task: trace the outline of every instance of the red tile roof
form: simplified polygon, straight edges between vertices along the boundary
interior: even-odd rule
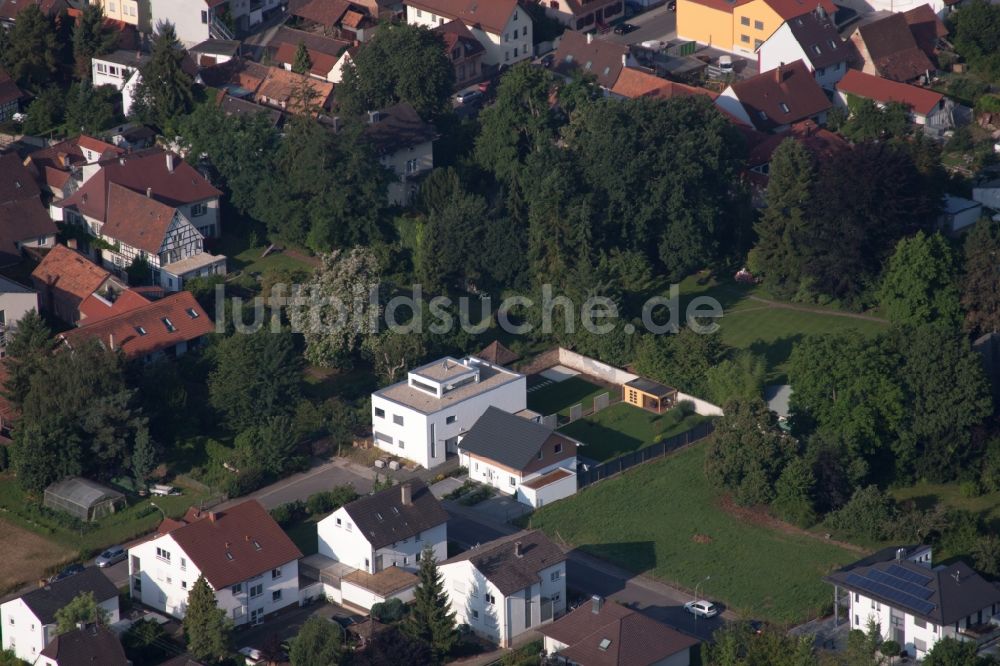
[[[6,0],[6,3],[0,2],[0,19],[10,21],[14,21],[18,13],[30,5],[38,5],[44,15],[50,16],[55,14],[63,9],[70,9],[67,0]]]
[[[311,62],[310,72],[314,75],[325,78],[331,71],[336,63],[340,59],[336,56],[330,55],[306,48]],[[294,65],[298,44],[282,43],[278,48],[272,59],[274,62],[283,64]]]
[[[26,95],[19,88],[3,67],[0,67],[0,105],[6,104],[16,100],[22,99]]]
[[[833,15],[837,9],[836,5],[830,0],[821,0],[817,3],[804,0],[762,0],[785,21],[795,17],[815,10],[817,5],[821,5],[828,14]],[[689,0],[692,2],[720,11],[731,13],[738,7],[748,4],[756,0]]]
[[[800,143],[815,156],[819,158],[826,158],[848,147],[848,142],[839,135],[824,128],[818,127],[811,119],[793,125],[789,131],[772,135],[759,135],[761,140],[750,148],[747,162],[750,167],[754,167],[769,163],[774,152],[785,139],[792,138]]]
[[[334,28],[351,6],[346,0],[291,0],[288,10],[290,14],[322,25],[328,28]]]
[[[918,46],[929,58],[934,59],[938,40],[947,37],[948,31],[941,19],[937,16],[929,5],[925,4],[902,13]]]
[[[576,31],[566,30],[561,39],[553,61],[552,69],[565,76],[571,76],[575,73],[595,75],[598,84],[609,90],[615,83],[625,65],[625,60],[629,52],[628,46],[592,37]]]
[[[463,44],[465,51],[463,55],[467,57],[485,50],[481,43],[477,40],[471,32],[463,22],[459,20],[451,20],[434,28],[433,31],[441,36],[444,42],[446,51],[450,56],[451,51],[457,44]]]
[[[676,97],[702,95],[715,100],[717,94],[704,88],[690,86],[661,78],[634,68],[624,67],[610,92],[627,98],[650,97],[661,99],[670,99]]]
[[[95,293],[87,297],[79,306],[80,317],[80,325],[88,325],[107,318],[128,312],[134,309],[150,303],[149,299],[133,289],[124,289],[114,301],[109,301]]]
[[[106,221],[101,230],[102,234],[138,249],[154,254],[158,254],[163,244],[164,239],[176,212],[175,208],[161,203],[152,198],[135,192],[113,182],[109,184]]]
[[[404,4],[432,12],[437,15],[450,19],[459,19],[469,26],[480,26],[488,32],[495,34],[502,33],[518,4],[518,0],[404,0]]]
[[[216,512],[201,512],[192,508],[185,517],[185,525],[171,529],[169,533],[214,589],[218,590],[249,579],[302,557],[302,553],[262,506],[255,500],[249,500],[228,509]]]
[[[933,71],[935,67],[927,55],[918,45],[906,17],[902,14],[892,14],[881,19],[859,26],[856,37],[862,40],[876,71],[883,77],[898,81],[909,81],[917,78],[929,70]]]
[[[32,273],[33,280],[40,290],[46,285],[59,292],[74,299],[79,303],[85,300],[99,288],[110,275],[108,271],[96,265],[78,252],[58,243],[45,256]]]
[[[731,87],[756,129],[769,130],[784,125],[789,125],[812,117],[829,109],[832,105],[823,90],[801,60],[732,84]]]
[[[214,324],[189,291],[180,291],[158,300],[142,304],[136,299],[131,300],[136,306],[118,314],[100,319],[92,323],[86,322],[78,328],[60,334],[60,338],[71,348],[90,340],[96,340],[106,347],[113,345],[116,350],[121,349],[128,358],[139,358],[174,346],[183,341],[190,342],[214,331]]]
[[[897,102],[904,104],[918,114],[926,116],[944,99],[944,95],[935,91],[867,74],[851,68],[837,84],[838,91],[882,103]]]
[[[31,172],[24,164],[19,156],[15,152],[0,154],[0,204],[19,201],[36,200],[41,204],[41,192]]]
[[[297,94],[298,89],[304,83],[312,89],[312,98],[308,103],[313,107],[326,108],[333,91],[333,84],[325,81],[321,81],[277,67],[269,67],[268,72],[258,88],[255,97],[256,101],[285,109],[291,112],[299,111],[298,107],[300,103]]]

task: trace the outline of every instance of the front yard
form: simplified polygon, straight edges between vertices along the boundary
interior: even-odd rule
[[[584,489],[576,495],[535,511],[530,526],[637,573],[647,573],[690,590],[700,584],[701,596],[723,603],[747,618],[762,619],[785,625],[816,617],[832,606],[833,590],[820,579],[829,571],[857,559],[860,555],[792,529],[778,530],[748,521],[723,509],[719,494],[704,478],[705,444],[699,444]]]
[[[561,432],[585,444],[578,452],[581,456],[598,462],[602,462],[649,445],[653,443],[690,430],[708,418],[697,414],[684,416],[677,407],[659,415],[620,401],[591,416],[580,419],[561,428]]]

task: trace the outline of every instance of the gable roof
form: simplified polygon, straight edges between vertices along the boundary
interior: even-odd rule
[[[432,12],[437,15],[450,19],[460,19],[469,27],[480,27],[489,32],[498,34],[502,32],[511,16],[518,7],[518,0],[404,0],[404,4]]]
[[[558,654],[571,662],[593,666],[647,666],[658,663],[676,654],[688,651],[700,641],[642,614],[613,602],[592,600],[552,623],[538,628],[542,634],[566,645]],[[594,603],[599,603],[599,610],[594,610]]]
[[[755,167],[770,163],[773,153],[786,139],[791,138],[799,142],[817,158],[827,158],[849,146],[848,142],[840,135],[820,127],[810,120],[795,123],[787,132],[770,135],[763,135],[757,143],[751,145],[746,163],[751,167]]]
[[[477,53],[485,51],[483,45],[478,41],[461,20],[454,19],[443,24],[437,26],[431,31],[441,35],[448,53],[457,45],[461,44],[464,49],[463,57],[468,57]]]
[[[223,63],[203,68],[198,75],[204,85],[225,90],[229,94],[240,97],[251,95],[258,89],[268,73],[270,67],[242,58],[234,58]]]
[[[180,291],[151,302],[138,295],[126,296],[127,300],[118,307],[116,312],[110,312],[94,321],[84,321],[81,326],[60,334],[60,339],[72,349],[90,340],[95,340],[106,347],[114,345],[115,349],[121,349],[127,358],[139,358],[174,346],[183,341],[189,342],[214,332],[214,323],[190,292]]]
[[[289,4],[288,13],[294,16],[318,23],[328,28],[333,28],[351,7],[351,3],[344,0],[292,0]]]
[[[829,109],[832,104],[820,86],[801,60],[792,63],[741,81],[734,82],[730,87],[756,128],[765,131],[807,119]]]
[[[374,550],[414,536],[448,521],[448,515],[439,502],[433,495],[422,480],[414,479],[371,495],[357,499],[343,507],[359,529]],[[403,503],[404,486],[409,486],[410,498],[409,504]]]
[[[572,76],[575,72],[594,75],[599,85],[607,89],[612,88],[623,70],[629,51],[628,46],[605,40],[597,39],[576,31],[566,30],[563,34],[556,52],[552,66],[555,71],[564,76]]]
[[[944,95],[935,91],[887,79],[851,69],[845,75],[837,84],[837,90],[841,92],[872,100],[884,104],[895,102],[902,103],[920,115],[927,115],[944,99]]]
[[[649,97],[661,99],[671,99],[675,97],[681,97],[701,95],[713,99],[717,97],[715,93],[704,88],[690,86],[661,78],[634,68],[623,67],[611,90],[612,93],[628,98]]]
[[[786,21],[789,29],[814,69],[825,68],[848,60],[851,53],[850,46],[842,40],[829,14],[811,11]]]
[[[25,200],[0,204],[0,261],[7,262],[20,260],[21,250],[18,244],[27,241],[34,241],[43,237],[55,236],[59,230],[40,200]]]
[[[364,135],[373,145],[378,154],[390,154],[404,148],[410,148],[437,138],[436,128],[432,124],[425,122],[411,105],[405,102],[399,102],[378,112],[378,121],[365,124]]]
[[[60,244],[56,244],[47,253],[32,273],[32,278],[43,285],[49,286],[62,294],[68,295],[80,302],[86,299],[98,289],[110,275],[108,271],[98,266],[76,251]]]
[[[146,196],[135,192],[111,181],[108,191],[105,225],[100,229],[102,234],[133,247],[154,254],[158,254],[163,244],[165,236],[176,213],[176,209]]]
[[[61,666],[93,666],[97,664],[104,666],[124,666],[128,664],[123,647],[116,635],[111,630],[99,625],[92,624],[55,636],[40,654]]]
[[[41,191],[31,173],[16,153],[0,154],[0,204],[28,200],[38,199],[40,204]]]
[[[257,114],[264,114],[269,120],[273,127],[277,127],[281,122],[284,114],[280,110],[258,104],[252,101],[241,99],[227,94],[223,91],[219,91],[219,108],[228,116],[251,116]]]
[[[342,54],[344,50],[350,47],[352,42],[322,35],[307,31],[294,29],[286,26],[281,26],[270,43],[271,46],[284,44],[288,44],[296,47],[301,41],[310,51],[338,57]]]
[[[334,87],[332,83],[318,80],[309,76],[289,71],[279,67],[268,67],[266,75],[258,87],[255,96],[257,102],[276,105],[293,112],[299,111],[300,101],[295,95],[301,86],[306,85],[310,88],[312,94],[311,98],[307,103],[313,107],[326,108]]]
[[[264,573],[289,562],[301,558],[302,554],[287,535],[256,500],[249,500],[222,511],[199,511],[193,508],[189,510],[182,524],[178,526],[167,524],[168,532],[216,591]]]
[[[558,433],[552,428],[490,406],[468,431],[458,445],[461,450],[491,460],[511,469],[524,470],[531,461],[537,458],[539,451],[546,442],[553,438],[559,439],[567,446],[576,446],[575,442]]]
[[[24,98],[25,94],[20,89],[4,68],[0,66],[0,106]]]
[[[330,55],[310,49],[306,47],[311,64],[310,71],[314,75],[325,78],[329,74],[336,64],[339,59],[336,55]],[[298,48],[298,45],[285,42],[278,47],[273,56],[272,60],[277,63],[286,64],[290,66],[294,65]]]
[[[473,548],[445,561],[439,566],[468,561],[506,597],[540,581],[539,572],[562,562],[567,559],[559,547],[539,530],[525,530]],[[516,553],[519,544],[520,554]]]
[[[55,624],[55,614],[81,593],[92,592],[98,603],[117,597],[118,589],[98,567],[85,567],[84,571],[36,589],[21,596],[22,601],[42,624]]]
[[[917,78],[935,67],[926,54],[918,46],[906,18],[903,14],[892,14],[883,18],[858,26],[858,34],[868,52],[874,67],[881,76],[898,81],[908,81]]]
[[[936,47],[938,40],[947,37],[948,31],[942,20],[938,17],[929,5],[924,4],[902,13],[918,46],[929,58],[934,59]]]
[[[816,10],[817,4],[806,0],[759,0],[766,4],[785,21],[795,17]],[[753,0],[690,0],[693,2],[722,12],[731,13],[738,7],[757,1]],[[832,0],[819,0],[818,4],[831,16],[838,10]]]

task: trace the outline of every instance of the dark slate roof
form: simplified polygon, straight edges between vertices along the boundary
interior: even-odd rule
[[[840,36],[828,14],[813,11],[794,18],[788,22],[790,30],[814,68],[825,68],[848,60],[850,56],[850,46],[841,40]]]
[[[645,393],[659,397],[666,397],[677,390],[656,381],[640,377],[626,383],[625,385],[636,389]]]
[[[228,40],[208,39],[189,49],[189,52],[193,52],[212,55],[221,55],[236,56],[239,52],[242,43],[238,40]]]
[[[491,406],[485,412],[468,431],[459,444],[459,448],[463,451],[487,458],[512,469],[523,470],[537,455],[542,446],[551,436],[562,437],[552,428]],[[566,439],[566,443],[573,444],[572,440]]]
[[[55,622],[55,614],[81,593],[92,592],[98,603],[117,597],[118,591],[116,587],[98,567],[87,567],[84,571],[59,581],[49,584],[25,594],[21,598],[40,622],[44,624],[51,624]]]
[[[929,70],[933,71],[935,67],[927,56],[919,47],[903,14],[892,14],[876,21],[860,25],[858,29],[876,69],[881,76],[896,81],[909,81],[919,77]]]
[[[116,635],[106,628],[96,625],[88,625],[55,637],[40,654],[56,662],[60,666],[125,666],[129,663],[125,656],[124,650]]]
[[[859,593],[937,624],[948,625],[1000,602],[1000,586],[983,578],[969,566],[962,562],[932,569],[905,559],[883,561],[861,566],[850,565],[827,576],[827,581]]]
[[[371,122],[366,117],[365,135],[372,143],[379,154],[391,154],[403,148],[413,147],[425,142],[434,140],[437,136],[436,128],[429,123],[424,122],[414,108],[405,102],[400,102],[377,112],[377,121]]]
[[[540,581],[539,572],[566,560],[566,557],[558,546],[539,530],[521,531],[471,549],[445,561],[442,565],[459,562],[468,561],[506,597]],[[519,542],[521,553],[519,557],[516,551],[516,546]]]
[[[629,52],[628,46],[619,44],[605,40],[593,39],[582,33],[567,29],[563,34],[554,57],[553,69],[560,74],[568,77],[577,72],[584,75],[589,74],[595,76],[598,84],[603,87],[609,89],[613,86],[625,65],[625,60]]]
[[[344,508],[374,549],[378,549],[416,535],[421,532],[447,522],[448,514],[430,491],[422,480],[414,479],[347,504]],[[403,505],[402,494],[402,487],[409,485],[412,499],[408,505]]]

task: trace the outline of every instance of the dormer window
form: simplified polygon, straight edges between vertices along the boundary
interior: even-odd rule
[[[231,551],[226,551],[226,557],[228,561],[232,561],[234,558],[233,553],[232,555]]]
[[[260,551],[262,548],[261,544],[255,539],[252,542],[256,551]]]
[[[818,55],[822,53],[821,47],[818,45],[813,45],[813,49],[814,53]]]
[[[831,40],[828,40],[828,43],[832,50],[837,48],[837,44],[833,39],[829,39]]]
[[[607,651],[611,645],[612,641],[607,638],[605,638],[600,641],[598,648],[603,651]]]
[[[384,519],[381,513],[376,513],[376,517],[378,521],[383,521]]]
[[[761,120],[768,120],[768,115],[762,110],[758,112],[758,114]]]

